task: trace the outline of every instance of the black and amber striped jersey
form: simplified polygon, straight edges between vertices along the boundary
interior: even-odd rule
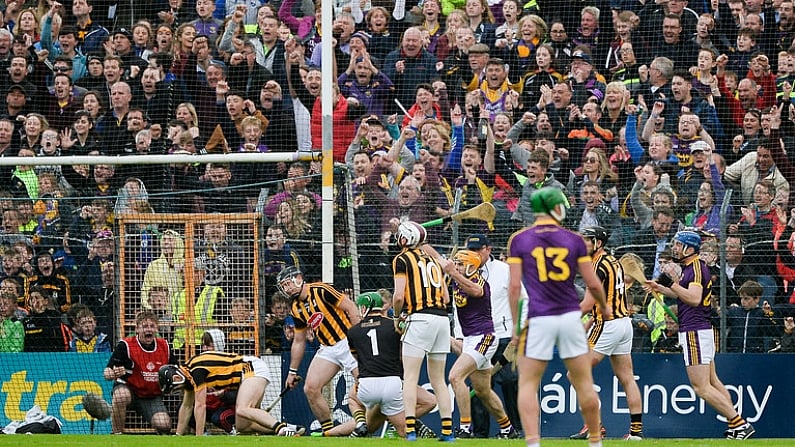
[[[189,373],[187,378],[191,387],[195,390],[203,388],[228,389],[237,389],[243,379],[253,375],[253,367],[242,355],[234,353],[207,351],[192,357],[183,368]]]
[[[418,249],[410,249],[402,252],[393,259],[393,272],[395,276],[406,276],[406,287],[404,292],[405,310],[409,315],[417,312],[426,312],[437,313],[441,310],[446,316],[446,307],[443,288],[447,288],[441,267],[435,260]]]
[[[594,256],[593,263],[595,272],[603,286],[607,303],[612,308],[613,314],[612,320],[629,316],[629,309],[623,271],[622,267],[619,261],[613,256],[602,251]],[[594,318],[597,322],[605,320],[595,304],[593,311]]]
[[[327,284],[318,282],[307,284],[308,295],[306,300],[294,299],[291,305],[291,311],[297,331],[304,331],[308,328],[312,329],[320,344],[326,346],[332,346],[345,338],[348,330],[352,324],[346,312],[338,307],[342,300],[347,299],[343,294]]]

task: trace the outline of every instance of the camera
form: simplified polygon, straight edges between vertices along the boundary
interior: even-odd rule
[[[480,115],[480,106],[478,105],[473,105],[470,110],[471,110],[473,116],[476,117]]]

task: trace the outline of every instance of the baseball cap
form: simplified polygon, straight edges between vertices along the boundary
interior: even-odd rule
[[[571,58],[574,59],[580,59],[590,64],[591,64],[591,57],[586,51],[582,50],[577,50],[572,53]]]
[[[378,150],[374,152],[371,157],[378,156],[384,157],[388,154],[386,151],[382,150]]]
[[[705,152],[710,149],[709,148],[709,144],[704,141],[699,140],[694,142],[689,145],[689,149],[691,154],[695,152]]]
[[[19,91],[23,93],[23,95],[27,96],[27,94],[26,90],[22,85],[18,84],[13,84],[8,87],[7,92],[8,93],[10,93],[15,90]]]
[[[470,250],[478,250],[486,246],[490,246],[492,245],[489,239],[486,235],[482,234],[473,234],[467,239],[466,244],[466,248]]]
[[[473,45],[469,48],[469,54],[486,54],[490,53],[488,45],[482,43],[478,43]]]
[[[133,38],[132,37],[132,33],[126,28],[122,27],[117,29],[113,32],[113,37],[120,34],[125,36],[127,38],[132,42]]]

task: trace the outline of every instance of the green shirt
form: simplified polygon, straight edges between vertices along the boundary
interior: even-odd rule
[[[22,352],[24,348],[24,328],[21,322],[15,319],[6,319],[0,322],[0,352]]]

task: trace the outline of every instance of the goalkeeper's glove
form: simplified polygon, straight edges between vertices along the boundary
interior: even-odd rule
[[[656,281],[657,281],[657,283],[665,287],[670,288],[673,284],[674,282],[672,278],[666,273],[661,273],[658,277]]]

